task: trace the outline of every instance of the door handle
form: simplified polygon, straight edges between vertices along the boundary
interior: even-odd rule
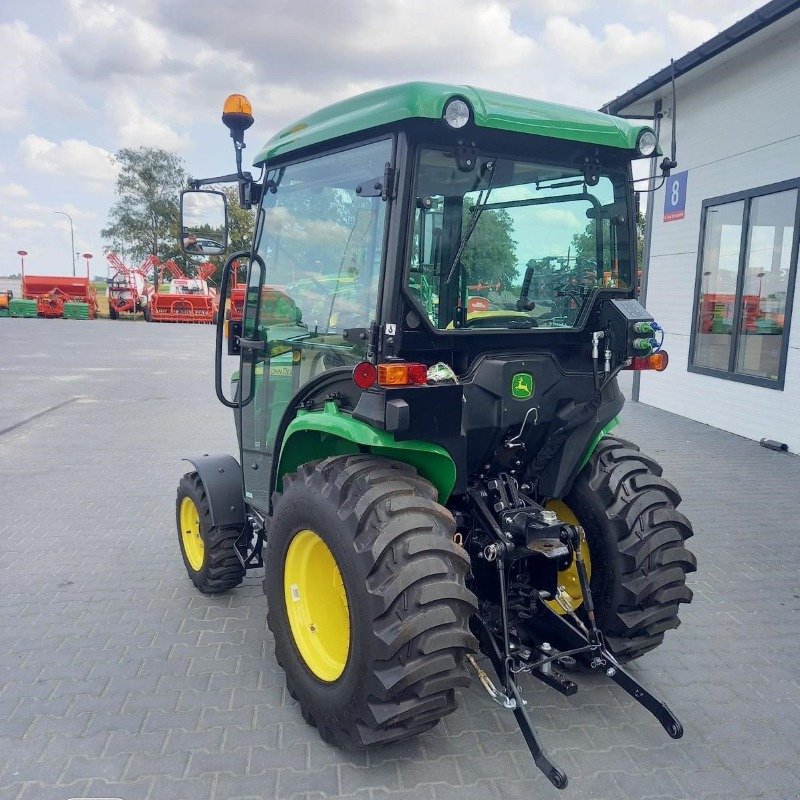
[[[267,342],[260,339],[251,339],[240,337],[238,337],[238,341],[241,348],[250,350],[262,353],[267,352],[268,347]]]

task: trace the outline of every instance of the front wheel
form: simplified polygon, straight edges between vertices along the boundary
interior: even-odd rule
[[[469,619],[476,609],[475,596],[464,587],[469,564],[466,552],[452,540],[456,525],[450,512],[436,502],[436,489],[407,465],[365,454],[329,458],[283,477],[283,492],[275,497],[268,535],[264,589],[268,599],[268,624],[274,635],[276,658],[284,670],[289,694],[297,700],[305,721],[317,727],[324,741],[348,749],[401,740],[425,731],[457,708],[456,688],[469,684],[463,657],[476,643],[469,629]]]
[[[600,442],[587,465],[576,479],[571,491],[564,501],[585,530],[591,558],[591,585],[599,627],[604,633],[610,649],[621,662],[629,662],[652,650],[662,642],[666,631],[679,626],[679,604],[691,602],[692,592],[686,585],[686,575],[696,570],[696,559],[685,546],[685,541],[694,534],[689,520],[675,509],[682,499],[675,487],[661,477],[662,469],[657,462],[643,454],[635,444],[613,437],[605,437]]]
[[[178,488],[176,502],[176,518],[180,550],[189,576],[196,587],[205,594],[220,594],[240,584],[244,578],[245,570],[235,550],[235,542],[241,531],[234,526],[213,525],[211,521],[211,508],[207,494],[197,472],[191,472],[181,478]]]

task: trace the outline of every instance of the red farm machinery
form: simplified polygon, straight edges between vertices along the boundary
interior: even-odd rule
[[[23,299],[37,301],[37,316],[48,318],[59,318],[67,316],[75,316],[75,318],[95,318],[97,314],[97,302],[96,291],[91,285],[87,266],[87,277],[26,275],[23,270],[21,282],[22,294]],[[82,314],[75,314],[76,309],[81,309]]]
[[[151,270],[159,269],[159,260],[154,256],[150,254],[138,268],[131,268],[125,265],[117,254],[112,252],[108,254],[107,259],[115,271],[109,282],[107,291],[109,308],[109,315],[111,319],[118,319],[121,314],[129,314],[144,313],[147,306],[150,292],[150,285],[148,281],[148,276]]]
[[[231,271],[231,287],[229,295],[230,304],[226,313],[226,318],[234,322],[241,322],[243,318],[243,312],[245,300],[245,296],[246,282],[240,281],[240,266],[239,262],[235,262],[232,266]]]
[[[145,319],[152,322],[213,323],[216,319],[218,300],[216,289],[208,285],[208,278],[215,272],[215,266],[209,262],[200,264],[194,277],[188,277],[172,259],[160,265],[156,273],[156,284],[149,296],[145,311]],[[168,273],[172,276],[170,281],[163,280]]]

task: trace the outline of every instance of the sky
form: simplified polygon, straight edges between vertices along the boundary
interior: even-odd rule
[[[601,106],[763,4],[744,0],[672,0],[668,3],[616,0],[239,0],[235,3],[203,0],[4,0],[0,6],[0,77],[0,276],[20,271],[17,250],[26,250],[25,270],[36,274],[69,274],[72,270],[70,224],[64,212],[72,217],[76,252],[93,254],[92,274],[107,274],[101,232],[114,199],[114,152],[124,147],[154,146],[179,154],[194,177],[223,174],[234,170],[231,140],[219,117],[225,96],[239,91],[251,98],[256,122],[246,135],[250,158],[275,131],[323,105],[381,86],[412,80],[462,83],[590,108]],[[77,259],[78,275],[86,263]]]

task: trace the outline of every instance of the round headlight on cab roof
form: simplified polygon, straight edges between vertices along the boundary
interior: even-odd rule
[[[638,138],[636,147],[639,154],[643,157],[649,157],[653,155],[657,148],[657,139],[654,133],[649,130],[645,130],[640,133]]]
[[[470,108],[464,100],[458,98],[454,98],[448,102],[445,107],[443,116],[448,125],[453,128],[458,129],[463,127],[469,122],[470,116]]]

